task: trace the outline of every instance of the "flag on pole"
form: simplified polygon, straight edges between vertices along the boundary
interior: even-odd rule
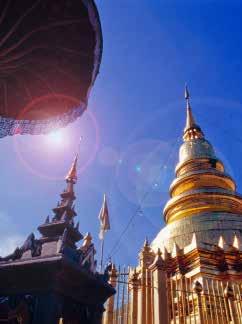
[[[104,239],[104,235],[106,231],[110,230],[110,226],[109,215],[107,204],[106,196],[104,194],[104,198],[102,206],[99,214],[100,226],[99,239],[102,240]]]

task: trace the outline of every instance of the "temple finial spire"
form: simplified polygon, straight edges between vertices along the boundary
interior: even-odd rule
[[[187,84],[185,84],[185,99],[189,101],[190,97],[190,95],[188,89]]]
[[[186,106],[187,112],[186,125],[185,130],[191,128],[196,125],[192,112],[190,102],[190,94],[188,90],[187,83],[185,86],[185,94]]]
[[[66,179],[67,182],[71,182],[76,183],[77,179],[77,166],[78,158],[78,154],[76,154],[75,158],[67,175],[65,179]]]
[[[186,109],[186,125],[184,131],[184,135],[183,137],[185,141],[188,140],[199,138],[203,138],[204,136],[204,135],[200,127],[197,125],[193,116],[191,107],[190,102],[190,94],[188,90],[187,83],[185,86],[185,91]]]
[[[77,216],[74,203],[75,199],[74,186],[77,180],[77,171],[78,155],[77,153],[68,173],[65,178],[67,185],[63,192],[60,194],[61,200],[58,202],[56,207],[52,209],[54,214],[51,221],[48,216],[44,224],[39,227],[39,230],[43,237],[53,237],[62,236],[62,238],[68,229],[68,236],[70,233],[70,237],[65,244],[67,244],[74,248],[75,242],[79,241],[83,237],[79,230],[79,221],[75,227],[74,222],[74,217]]]
[[[77,152],[75,156],[75,158],[67,175],[65,179],[67,182],[71,182],[75,184],[77,180],[77,166],[79,155],[80,150],[81,142],[83,139],[82,135],[79,140]]]

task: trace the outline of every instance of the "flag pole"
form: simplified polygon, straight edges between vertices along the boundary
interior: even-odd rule
[[[103,270],[103,266],[104,248],[104,244],[105,234],[110,228],[109,216],[106,198],[105,194],[104,196],[103,203],[99,214],[100,226],[99,238],[101,241],[101,253],[100,268],[100,272],[104,271]]]
[[[104,236],[103,239],[101,241],[101,257],[100,268],[101,268],[100,272],[102,273],[103,267],[103,260],[104,246]]]

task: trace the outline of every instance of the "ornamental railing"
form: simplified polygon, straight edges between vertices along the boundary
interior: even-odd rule
[[[114,267],[110,273],[110,283],[116,288],[116,294],[108,300],[105,306],[106,310],[103,319],[103,324],[208,324],[242,324],[242,284],[234,281],[232,282],[222,281],[206,278],[189,278],[183,275],[177,275],[167,278],[166,273],[159,269],[152,271],[147,270],[138,272],[132,269],[115,269]]]

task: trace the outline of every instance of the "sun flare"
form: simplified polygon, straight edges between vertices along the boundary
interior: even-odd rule
[[[54,131],[47,135],[46,137],[48,144],[53,145],[55,145],[59,146],[59,145],[63,144],[64,140],[63,134],[62,132],[58,130],[59,131]]]

